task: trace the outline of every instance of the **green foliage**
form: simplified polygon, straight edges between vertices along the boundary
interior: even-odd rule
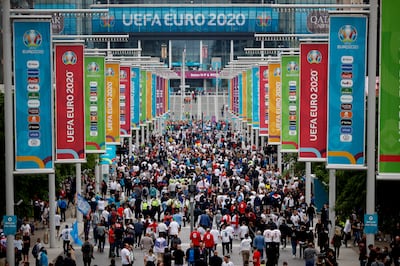
[[[336,171],[336,175],[337,181],[336,187],[337,193],[335,210],[337,214],[344,219],[349,215],[355,210],[365,209],[366,203],[366,171],[348,171]]]

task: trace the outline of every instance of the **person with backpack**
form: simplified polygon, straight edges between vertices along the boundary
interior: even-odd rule
[[[39,255],[38,257],[40,251],[43,246],[41,242],[41,239],[39,238],[37,238],[37,240],[35,244],[32,249],[32,254],[35,259],[35,265],[38,266],[40,265],[39,259]]]
[[[93,246],[89,241],[88,238],[85,238],[85,242],[83,244],[81,248],[83,261],[84,262],[84,266],[90,266],[91,264],[91,260],[94,259],[93,254],[94,247]]]
[[[66,215],[67,204],[65,200],[61,198],[58,201],[58,206],[60,211],[61,219],[64,223],[66,219],[66,217],[65,213]]]
[[[67,226],[69,225],[65,225],[65,227],[62,231],[59,237],[60,240],[60,237],[63,241],[63,245],[64,253],[66,254],[68,253],[68,249],[70,242],[70,238],[71,238],[70,234],[72,229]]]

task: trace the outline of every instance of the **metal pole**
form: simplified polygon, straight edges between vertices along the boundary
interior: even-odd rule
[[[368,111],[367,128],[367,177],[366,200],[366,214],[375,214],[375,141],[375,136],[376,124],[375,120],[376,114],[376,102],[375,91],[376,75],[377,39],[378,21],[377,16],[378,4],[378,0],[371,0],[370,3],[369,28],[368,33],[369,36],[368,41],[368,92],[367,107]],[[366,245],[374,244],[374,234],[367,234],[366,239]]]
[[[281,145],[277,145],[277,169],[279,169],[279,173],[282,174],[282,160]]]
[[[192,232],[194,228],[194,194],[192,193],[190,193],[190,232]],[[191,187],[193,184],[193,179],[191,176],[190,179],[191,177],[190,182]]]
[[[308,162],[305,162],[306,179],[305,194],[305,200],[307,205],[310,206],[311,202],[311,162],[307,161]]]
[[[96,194],[100,193],[100,174],[99,159],[96,159],[95,172],[95,181],[96,179],[95,185],[96,183],[95,187],[95,190]]]
[[[13,108],[12,85],[12,54],[11,41],[12,39],[11,34],[10,11],[10,1],[4,0],[2,2],[3,11],[2,13],[3,37],[2,35],[3,43],[3,53],[4,67],[3,71],[4,75],[4,109],[5,151],[5,174],[6,214],[10,216],[14,215],[14,198],[13,159],[14,155],[13,146],[14,141],[13,140]],[[14,248],[7,248],[7,260],[10,266],[15,264]],[[7,235],[7,247],[14,247],[14,235]]]
[[[336,176],[335,178],[336,170],[334,169],[330,169],[329,172],[329,219],[332,224],[331,230],[329,230],[329,239],[332,239],[334,234],[335,220],[335,212],[336,192]]]
[[[218,123],[219,117],[219,113],[218,115],[219,110],[218,105],[218,66],[216,69],[216,86],[214,102],[215,108],[215,118]]]
[[[185,80],[185,69],[186,63],[185,65],[186,59],[185,60],[186,54],[186,49],[184,49],[182,53],[182,59],[181,76],[181,115],[180,119],[184,120],[184,100],[186,87]]]
[[[77,194],[81,194],[81,165],[80,163],[76,163],[75,167],[76,173],[76,192]],[[82,215],[76,208],[76,216],[77,222],[82,222]]]
[[[128,155],[129,156],[128,160],[130,160],[132,156],[133,150],[132,152],[133,147],[132,140],[132,133],[131,133],[128,139],[129,139],[129,143],[128,148],[129,148]]]
[[[138,149],[140,145],[139,140],[139,129],[135,129],[136,134],[135,139],[135,148]]]
[[[50,216],[49,214],[49,219],[50,235],[49,233],[50,241],[50,248],[52,248],[56,247],[55,242],[56,237],[55,224],[55,218],[54,214],[56,213],[56,203],[55,182],[55,174],[53,173],[48,175],[49,181],[49,210]]]
[[[141,128],[141,145],[144,145],[145,143],[145,135],[144,137],[145,133],[145,125],[142,125]]]

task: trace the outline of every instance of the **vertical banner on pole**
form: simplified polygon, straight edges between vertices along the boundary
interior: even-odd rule
[[[281,152],[298,152],[298,124],[299,102],[299,78],[300,74],[299,63],[299,55],[281,55],[281,68],[282,72],[281,79],[281,105],[282,103],[281,110],[282,113],[281,118],[281,141],[282,143]]]
[[[104,153],[106,148],[105,145],[106,136],[105,113],[105,63],[104,56],[85,56],[84,62],[85,72],[85,105],[86,153]]]
[[[247,123],[248,125],[252,124],[252,118],[253,120],[252,113],[253,109],[252,108],[252,99],[253,101],[252,92],[253,94],[252,88],[253,84],[252,79],[252,68],[250,68],[246,70],[246,103]]]
[[[81,44],[55,44],[55,74],[56,92],[55,96],[56,120],[56,160],[59,162],[70,162],[77,163],[86,161],[85,144],[85,140],[84,91],[84,81],[83,77],[84,69],[84,46]]]
[[[245,122],[247,122],[248,115],[247,110],[247,103],[248,105],[247,96],[247,71],[242,71],[242,102],[243,120]]]
[[[269,111],[268,134],[269,132],[268,143],[270,145],[276,145],[281,143],[281,82],[281,72],[280,63],[270,63],[268,67],[268,73],[269,95]]]
[[[380,58],[381,62],[380,76],[381,80],[380,85],[380,103],[379,108],[380,112],[379,121],[379,161],[378,165],[379,177],[393,178],[398,180],[400,171],[400,80],[399,76],[400,70],[400,33],[398,29],[397,15],[400,5],[399,1],[381,1],[381,54]]]
[[[125,66],[120,66],[120,123],[120,137],[131,137],[131,123],[130,125],[131,117],[131,75],[130,66],[123,65]]]
[[[120,75],[119,64],[118,62],[114,62],[108,61],[106,64],[106,112],[106,143],[109,144],[120,145],[120,106],[119,108],[120,100],[120,83],[119,79]]]
[[[365,82],[366,64],[367,18],[364,16],[330,16],[329,47],[329,52],[328,115],[327,167],[338,169],[364,169],[365,155]]]
[[[243,119],[244,114],[243,113],[243,86],[242,77],[242,73],[239,73],[237,78],[238,92],[238,112],[239,118]]]
[[[262,136],[268,136],[268,124],[269,114],[268,116],[269,108],[269,102],[268,81],[268,65],[261,65],[259,68],[259,105],[260,127],[260,131],[259,135]]]
[[[146,123],[147,111],[147,87],[146,89],[147,84],[146,79],[147,79],[147,75],[146,70],[140,70],[140,125],[144,125]]]
[[[54,173],[54,168],[53,118],[54,112],[53,104],[52,69],[52,56],[51,25],[50,21],[20,20],[13,22],[14,70],[15,98],[14,108],[15,134],[15,170],[20,173]]]
[[[131,72],[130,76],[131,80],[131,107],[130,105],[131,111],[131,129],[139,129],[140,121],[140,104],[141,100],[140,83],[140,69],[137,67],[131,67]]]
[[[169,110],[169,79],[164,79],[164,113],[168,112]]]
[[[150,71],[146,71],[146,121],[149,122],[152,120],[153,116],[152,107],[153,109],[153,104],[152,99],[153,101],[152,90],[152,74]]]
[[[325,161],[326,159],[327,102],[327,81],[328,59],[328,43],[302,43],[300,46],[300,67],[301,71],[300,84],[300,92],[299,129],[299,161]]]
[[[151,73],[151,86],[152,96],[151,100],[152,106],[152,110],[151,115],[152,113],[152,119],[156,118],[157,114],[157,84],[156,86],[157,76],[153,73]]]
[[[259,91],[260,93],[259,86],[259,68],[258,66],[252,68],[252,116],[253,128],[258,129],[260,128],[260,118],[259,114],[260,96]]]

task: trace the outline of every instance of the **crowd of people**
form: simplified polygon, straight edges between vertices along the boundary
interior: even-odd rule
[[[109,180],[102,180],[99,193],[95,192],[95,178],[90,175],[84,175],[85,196],[91,208],[90,214],[84,217],[84,243],[81,249],[85,266],[90,266],[95,252],[104,252],[105,242],[109,244],[110,265],[115,265],[115,259],[119,258],[124,266],[131,265],[135,261],[134,250],[144,252],[144,265],[182,265],[197,266],[201,265],[232,266],[231,256],[234,242],[240,243],[240,251],[243,266],[278,265],[281,249],[290,248],[292,256],[304,259],[307,265],[323,265],[336,266],[340,253],[340,247],[354,236],[354,243],[360,250],[360,266],[370,265],[374,262],[399,265],[400,249],[400,237],[395,239],[390,253],[387,249],[380,250],[372,246],[367,250],[362,232],[362,223],[357,215],[351,215],[342,229],[331,223],[328,217],[329,206],[325,204],[322,209],[316,210],[312,200],[308,205],[305,198],[305,182],[300,176],[282,176],[266,150],[243,144],[244,136],[224,122],[170,122],[162,135],[152,135],[146,145],[134,147],[133,157],[120,160],[109,176]],[[55,265],[70,265],[72,259],[68,236],[71,229],[66,226],[59,235],[59,226],[56,231],[64,243],[65,259],[56,261]],[[68,195],[73,181],[69,179],[69,187],[57,202],[59,221],[65,220],[65,209],[75,200]],[[181,227],[191,223],[193,229],[190,234],[190,247],[183,251],[180,235]],[[39,249],[37,263],[46,259],[45,249]],[[335,236],[330,240],[328,230],[335,230]],[[22,230],[23,236],[31,234]]]
[[[213,257],[218,256],[217,246],[221,246],[223,258],[229,259],[233,241],[240,242],[243,265],[256,264],[276,265],[279,258],[279,248],[291,247],[293,257],[302,257],[310,242],[319,246],[319,253],[327,252],[329,245],[328,229],[330,229],[327,204],[321,211],[320,220],[314,225],[316,211],[314,206],[306,204],[303,179],[291,176],[283,177],[269,160],[270,156],[263,150],[249,146],[242,147],[243,136],[223,122],[215,124],[198,122],[170,123],[164,135],[152,135],[148,144],[140,147],[136,147],[133,157],[119,163],[109,182],[102,181],[101,195],[94,193],[94,180],[89,177],[85,180],[87,186],[86,195],[92,209],[91,216],[85,220],[85,234],[88,239],[90,231],[100,252],[103,250],[106,237],[111,245],[109,257],[119,256],[124,242],[135,248],[141,248],[145,251],[146,264],[157,264],[170,265],[173,259],[176,265],[187,263],[191,265],[212,265]],[[181,252],[180,228],[191,222],[195,225],[190,235],[191,247],[187,250]],[[189,221],[191,217],[189,211],[192,206],[194,221]],[[194,203],[190,207],[190,196]]]

